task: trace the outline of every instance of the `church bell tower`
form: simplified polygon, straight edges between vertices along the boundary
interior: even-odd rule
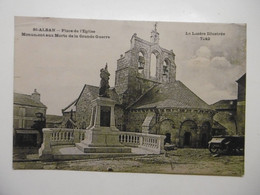
[[[172,50],[168,50],[160,47],[159,42],[159,34],[157,30],[157,22],[151,32],[150,41],[147,41],[138,37],[136,33],[134,33],[130,41],[131,45],[130,50],[129,50],[117,60],[117,67],[115,81],[115,87],[118,94],[125,97],[127,103],[133,102],[155,84],[161,84],[166,83],[175,82],[176,78],[176,74],[175,55]]]

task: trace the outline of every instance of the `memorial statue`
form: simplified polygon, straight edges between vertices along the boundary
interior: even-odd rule
[[[101,97],[105,97],[109,98],[109,87],[110,89],[109,83],[109,79],[110,73],[108,71],[107,66],[107,62],[105,68],[102,68],[100,71],[100,77],[101,79],[99,91],[99,96]]]

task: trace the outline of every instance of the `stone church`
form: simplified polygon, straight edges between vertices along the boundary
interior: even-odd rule
[[[181,82],[176,79],[176,72],[175,55],[172,50],[162,48],[159,44],[159,34],[156,27],[151,31],[150,42],[138,37],[136,33],[131,37],[131,45],[129,50],[117,60],[117,68],[115,76],[115,87],[109,89],[109,94],[110,98],[116,101],[115,114],[116,126],[121,131],[127,131],[145,133],[166,135],[165,143],[173,143],[180,147],[206,147],[214,131],[212,131],[214,110]],[[85,84],[78,98],[65,108],[62,111],[64,118],[63,123],[63,127],[72,128],[81,128],[85,129],[90,124],[91,108],[91,101],[98,97],[99,87]]]

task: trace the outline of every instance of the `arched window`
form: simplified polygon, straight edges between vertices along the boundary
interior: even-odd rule
[[[163,81],[166,81],[164,82],[168,81],[169,77],[169,62],[166,58],[163,63],[163,68],[162,75]]]
[[[152,52],[151,57],[150,72],[150,77],[155,78],[156,76],[156,72],[157,58],[155,54],[153,53]]]
[[[139,52],[138,57],[138,72],[143,74],[144,70],[145,63],[145,59],[144,56],[142,52]]]

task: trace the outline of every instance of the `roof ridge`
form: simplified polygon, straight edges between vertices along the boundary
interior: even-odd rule
[[[14,92],[14,94],[24,95],[28,96],[32,96],[27,94],[22,93]]]
[[[57,116],[62,117],[62,115],[49,114],[46,114],[46,116]]]
[[[47,108],[47,106],[40,101],[35,101],[37,100],[33,99],[31,95],[25,94],[14,92],[13,101],[14,104],[25,105],[36,107],[42,107]]]
[[[92,85],[86,84],[84,85],[86,86],[98,88],[100,87]]]

